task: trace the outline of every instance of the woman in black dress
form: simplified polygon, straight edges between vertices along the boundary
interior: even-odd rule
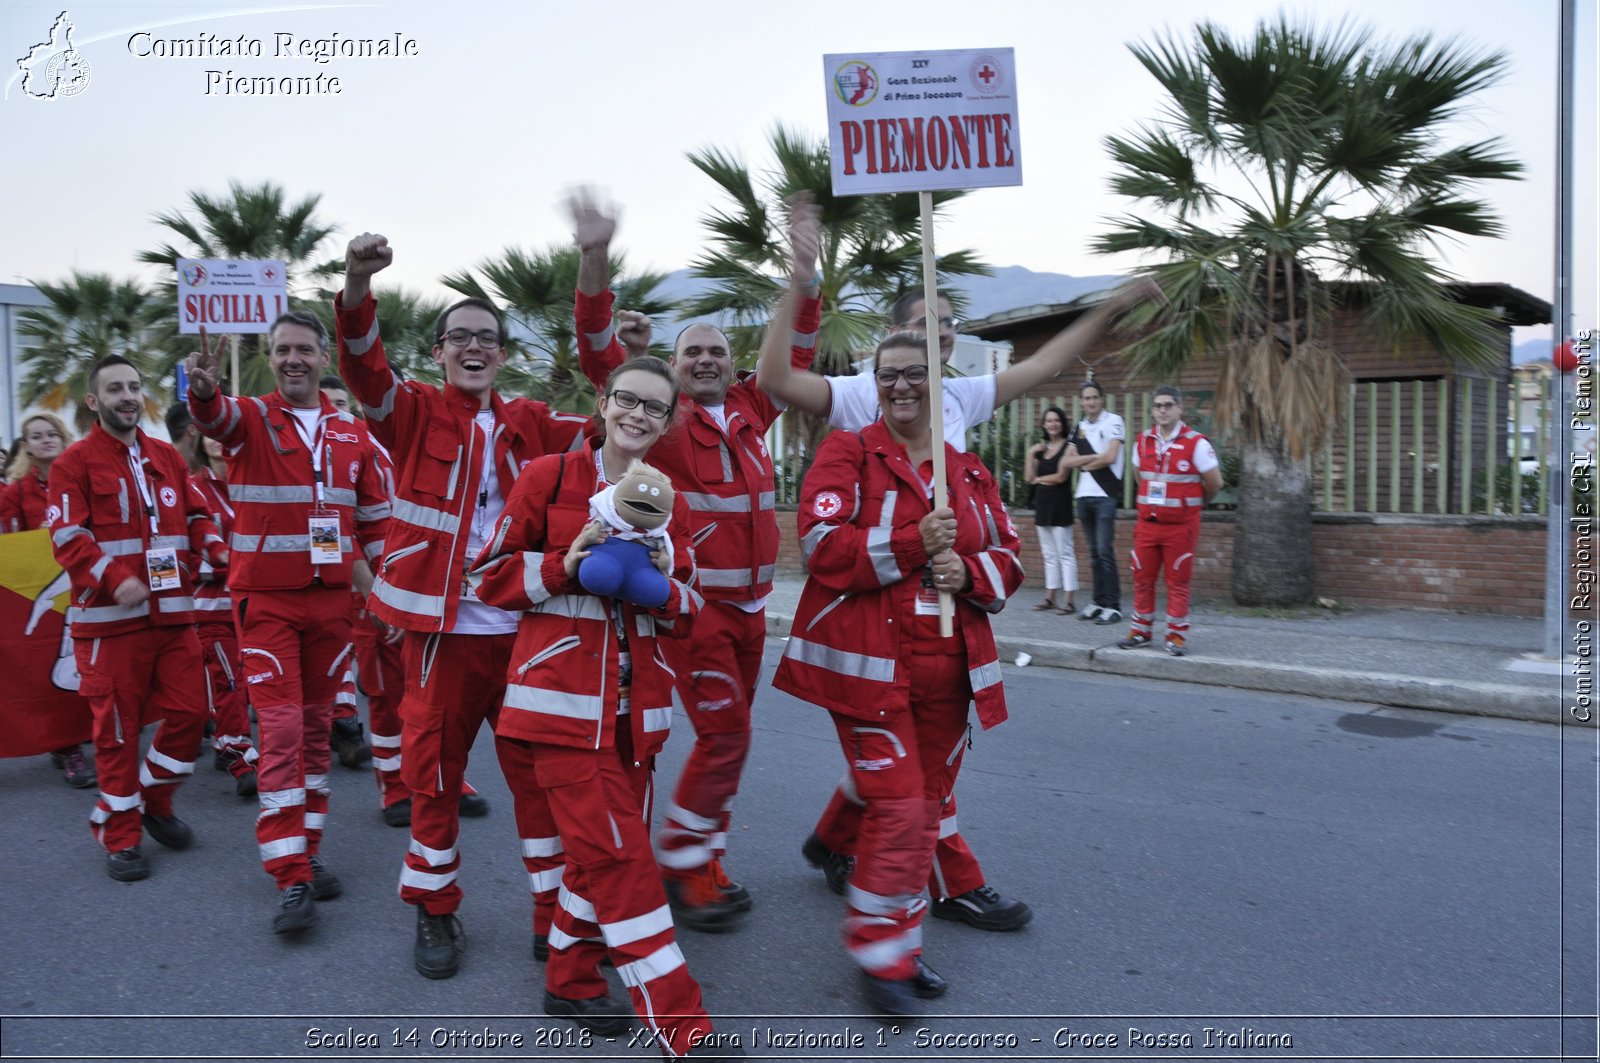
[[[1069,442],[1066,429],[1067,416],[1059,407],[1049,407],[1042,416],[1043,440],[1028,450],[1025,474],[1027,482],[1033,485],[1035,520],[1039,535],[1045,571],[1046,596],[1034,609],[1043,611],[1055,608],[1064,615],[1075,611],[1074,597],[1077,586],[1077,567],[1072,534],[1073,512],[1072,469],[1060,467],[1060,461]]]

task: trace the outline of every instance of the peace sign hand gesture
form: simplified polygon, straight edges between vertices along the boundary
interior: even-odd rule
[[[202,325],[199,331],[200,350],[189,355],[185,365],[191,395],[202,401],[208,401],[217,393],[219,386],[221,358],[221,346],[220,341],[215,350],[211,347],[206,329]]]

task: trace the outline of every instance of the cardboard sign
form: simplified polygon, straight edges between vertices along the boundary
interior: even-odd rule
[[[195,334],[204,325],[211,334],[255,334],[268,332],[273,321],[289,308],[284,263],[277,260],[217,260],[179,259],[177,263],[178,307],[181,334]]]
[[[824,55],[833,191],[841,195],[941,190],[1020,185],[1022,180],[1016,73],[1012,48],[841,54]]]

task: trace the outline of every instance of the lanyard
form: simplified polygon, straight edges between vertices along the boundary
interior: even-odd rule
[[[597,471],[597,488],[611,485],[607,478],[602,458],[602,448],[596,448],[594,452]]]
[[[1152,433],[1155,443],[1156,456],[1160,466],[1158,472],[1166,472],[1168,457],[1172,449],[1176,444],[1182,432],[1182,425],[1180,421],[1172,438],[1168,441],[1162,437],[1159,428],[1153,428]]]
[[[158,514],[155,497],[144,471],[144,458],[137,450],[129,449],[128,462],[148,516],[152,540],[158,535]]]
[[[326,419],[319,416],[314,436],[308,438],[300,418],[291,411],[290,418],[300,436],[310,448],[316,509],[321,512],[324,508],[324,487],[322,443],[324,434]]]

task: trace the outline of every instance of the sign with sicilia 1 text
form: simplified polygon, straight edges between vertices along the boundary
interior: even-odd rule
[[[839,195],[910,192],[1018,185],[1022,183],[1016,73],[1012,48],[837,54],[825,55],[833,191]]]
[[[211,334],[248,334],[267,333],[273,321],[289,308],[284,263],[276,260],[225,260],[179,259],[177,263],[180,334],[195,334],[203,325]]]

